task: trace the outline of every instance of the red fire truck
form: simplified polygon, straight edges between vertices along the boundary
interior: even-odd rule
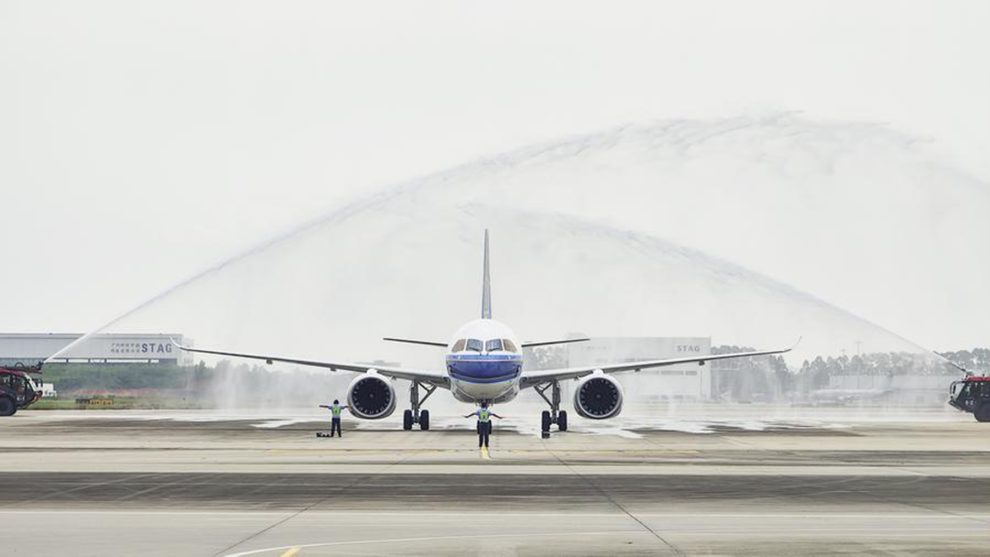
[[[990,422],[990,376],[979,376],[971,375],[962,380],[953,382],[950,387],[950,395],[949,404],[962,411],[972,413],[978,422]]]
[[[40,383],[33,378],[33,374],[41,375],[41,364],[33,366],[26,366],[22,364],[11,366],[0,366],[0,416],[12,416],[20,409],[29,406],[41,398],[42,394]]]

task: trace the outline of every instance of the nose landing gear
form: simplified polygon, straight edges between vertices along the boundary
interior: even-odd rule
[[[556,424],[561,432],[567,431],[568,426],[567,415],[567,411],[560,411],[560,390],[559,381],[554,381],[534,386],[534,389],[552,408],[548,411],[543,411],[541,417],[541,437],[544,439],[550,438],[551,424]],[[546,393],[547,389],[551,391],[549,398]]]
[[[404,411],[403,416],[403,429],[408,431],[412,429],[414,424],[419,424],[421,430],[426,431],[430,429],[430,414],[428,410],[422,409],[421,411],[421,406],[438,387],[435,385],[425,385],[418,381],[413,381],[410,388],[410,403],[412,408]],[[420,389],[424,390],[426,394],[420,399]]]

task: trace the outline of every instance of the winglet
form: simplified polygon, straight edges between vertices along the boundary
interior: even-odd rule
[[[773,354],[782,354],[787,353],[792,351],[799,346],[803,339],[803,336],[799,336],[795,343],[789,347],[785,348],[777,348],[779,349],[769,351],[768,353]]]
[[[485,228],[484,245],[483,280],[482,305],[481,312],[481,319],[492,319],[490,270],[489,257],[489,231]]]

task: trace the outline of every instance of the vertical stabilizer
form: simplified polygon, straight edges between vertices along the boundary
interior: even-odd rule
[[[481,318],[488,319],[492,319],[491,302],[491,286],[489,260],[489,234],[487,229],[485,230],[484,245],[483,278],[483,284]]]

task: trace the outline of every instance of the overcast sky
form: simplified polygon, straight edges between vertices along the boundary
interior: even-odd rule
[[[961,170],[986,181],[990,175],[990,73],[985,68],[990,45],[990,2],[549,2],[180,2],[61,2],[0,0],[0,206],[4,227],[0,239],[0,331],[85,331],[97,326],[209,264],[376,188],[522,145],[621,124],[670,117],[708,117],[769,110],[797,110],[815,118],[880,122],[932,142],[934,150]]]

